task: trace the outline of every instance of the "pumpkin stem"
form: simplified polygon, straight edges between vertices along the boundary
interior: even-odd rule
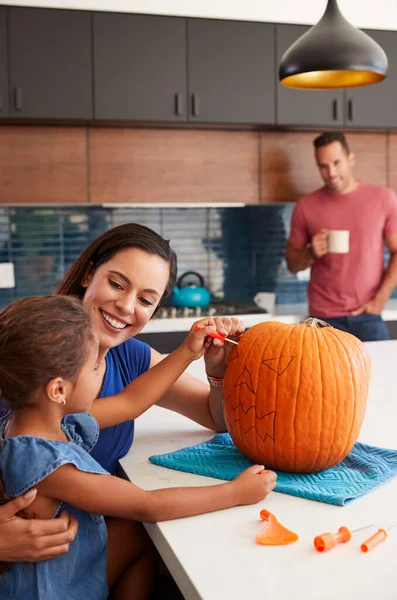
[[[306,325],[310,327],[320,328],[327,327],[333,327],[326,322],[320,319],[310,317],[298,323],[298,325]]]

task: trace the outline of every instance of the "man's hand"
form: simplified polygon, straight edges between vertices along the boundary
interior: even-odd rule
[[[374,297],[373,299],[359,307],[359,308],[351,312],[351,316],[356,316],[360,315],[364,313],[372,315],[381,315],[383,309],[386,303],[386,302],[381,299]]]
[[[78,528],[77,520],[69,516],[67,512],[63,511],[58,519],[24,519],[15,515],[20,511],[27,508],[36,498],[37,490],[30,490],[27,494],[14,499],[0,507],[0,561],[11,562],[34,562],[54,558],[68,552],[70,543],[75,539]]]
[[[315,258],[320,258],[328,253],[328,230],[322,229],[312,237],[311,244],[311,249],[312,253]]]

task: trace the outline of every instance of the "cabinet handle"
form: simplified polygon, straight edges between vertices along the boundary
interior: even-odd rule
[[[337,121],[338,119],[338,102],[335,98],[332,103],[332,117],[334,121]]]
[[[349,121],[353,121],[353,102],[350,98],[350,100],[348,100],[348,119]]]
[[[16,111],[22,111],[23,107],[23,101],[22,88],[17,87],[16,89],[15,87],[14,98],[14,106]]]
[[[194,93],[191,98],[192,104],[191,103],[192,116],[199,116],[200,112],[200,109],[199,98],[198,94]]]
[[[0,93],[0,112],[2,112],[4,107],[3,104],[3,94],[1,90]]]
[[[175,112],[177,116],[183,116],[184,112],[183,107],[183,95],[180,93],[176,93],[175,96]]]

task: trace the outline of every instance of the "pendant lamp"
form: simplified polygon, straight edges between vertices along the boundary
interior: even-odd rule
[[[342,88],[363,86],[380,82],[386,77],[388,62],[385,52],[370,36],[354,26],[345,19],[340,11],[336,0],[329,0],[326,9],[320,21],[301,36],[283,55],[279,67],[279,79],[282,84],[290,88],[316,89]]]

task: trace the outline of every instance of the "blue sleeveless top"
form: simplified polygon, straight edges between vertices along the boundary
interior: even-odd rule
[[[75,540],[70,544],[69,552],[55,559],[33,563],[13,563],[10,571],[0,576],[0,595],[1,599],[26,600],[104,600],[108,598],[108,588],[106,576],[107,556],[107,535],[104,517],[86,512],[61,502],[52,518],[57,518],[64,508],[79,521],[79,527]],[[52,441],[25,435],[4,439],[4,428],[9,418],[9,414],[0,419],[0,467],[6,491],[10,496],[19,496],[44,479],[54,471],[65,464],[72,464],[81,471],[99,474],[108,474],[89,454],[97,439],[99,431],[97,422],[87,412],[67,416],[63,419],[62,428],[70,442]]]
[[[151,350],[149,345],[133,338],[131,338],[122,344],[109,350],[106,355],[106,372],[102,388],[99,397],[113,396],[121,391],[134,379],[149,369],[151,357]],[[129,421],[121,424],[100,430],[99,438],[91,454],[102,467],[112,474],[114,474],[119,459],[125,456],[129,451],[133,442],[134,434],[134,421]]]

